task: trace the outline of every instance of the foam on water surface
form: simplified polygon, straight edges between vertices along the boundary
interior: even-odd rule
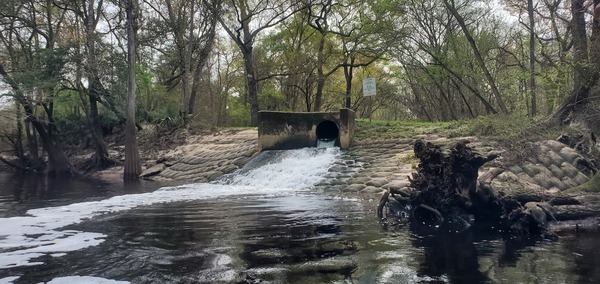
[[[153,204],[213,198],[236,195],[281,195],[307,189],[319,182],[340,154],[339,148],[320,149],[306,148],[297,150],[279,151],[251,167],[247,167],[215,184],[204,183],[162,188],[155,192],[117,196],[103,200],[77,203],[64,206],[27,210],[27,216],[0,218],[0,269],[44,264],[40,262],[31,260],[45,255],[60,256],[67,252],[79,250],[102,243],[107,236],[103,234],[73,230],[62,230],[65,226],[72,225],[100,215],[113,213]]]
[[[126,284],[131,282],[125,281],[119,281],[102,278],[97,277],[85,276],[69,276],[67,277],[62,277],[56,278],[46,283],[47,284],[68,284],[77,283],[98,284]]]

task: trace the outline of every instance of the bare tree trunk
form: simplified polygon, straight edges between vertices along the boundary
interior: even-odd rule
[[[320,111],[321,106],[322,102],[323,91],[325,83],[326,77],[324,74],[323,66],[324,64],[324,51],[325,37],[326,33],[321,32],[321,38],[319,42],[318,52],[317,57],[317,86],[315,96],[314,107],[314,111],[316,112]],[[346,107],[349,108],[349,106]]]
[[[198,111],[196,108],[196,101],[201,86],[200,82],[201,82],[202,69],[201,64],[200,62],[197,67],[194,71],[193,81],[192,84],[190,96],[187,105],[188,108],[187,113],[190,117],[194,116],[197,112],[203,112],[202,108]],[[211,105],[210,107],[209,105],[207,109],[211,109]]]
[[[451,81],[460,95],[464,104],[465,104],[468,110],[471,117],[471,118],[475,118],[476,117],[470,105],[460,87],[456,82],[455,80],[450,78]]]
[[[253,62],[252,46],[244,46],[242,54],[243,54],[246,73],[247,75],[246,79],[248,96],[249,98],[251,114],[251,125],[254,126],[258,125],[259,100],[258,99],[258,82]]]
[[[126,6],[127,51],[128,49],[127,57],[128,68],[127,99],[126,124],[125,137],[125,161],[123,177],[125,181],[135,180],[139,178],[142,170],[136,138],[135,113],[136,84],[135,80],[136,72],[135,68],[136,58],[136,15],[137,3],[133,0],[127,0]]]
[[[415,97],[415,100],[418,106],[420,106],[421,109],[425,115],[427,119],[427,121],[432,122],[433,120],[431,116],[427,110],[424,103],[421,99],[418,91],[416,91],[417,89],[416,83],[412,79],[409,75],[408,77],[409,83]]]
[[[584,4],[586,0],[572,0],[571,5],[572,21],[571,25],[573,41],[573,50],[574,72],[574,89],[578,89],[586,84],[589,68],[588,63],[589,57],[586,31],[585,14]]]
[[[24,154],[24,150],[22,140],[23,128],[22,113],[21,109],[17,104],[16,109],[16,121],[17,125],[15,141],[14,145],[15,147],[15,154],[19,159],[22,163],[26,162],[26,158]]]
[[[487,114],[496,114],[497,112],[478,90],[465,81],[460,75],[455,72],[445,63],[438,57],[434,53],[428,52],[429,55],[433,57],[433,58],[442,68],[448,72],[461,84],[471,91],[481,102],[484,106]]]
[[[351,96],[352,86],[353,72],[353,68],[354,58],[349,59],[351,60],[350,64],[345,64],[343,68],[346,85],[345,100],[345,108],[351,108]]]
[[[99,119],[98,102],[102,91],[102,87],[98,72],[96,45],[96,28],[99,16],[95,11],[94,1],[89,1],[87,9],[86,28],[86,41],[87,55],[86,70],[89,84],[87,93],[89,105],[89,109],[86,111],[88,124],[93,140],[95,153],[87,163],[86,170],[97,169],[102,169],[115,164],[116,162],[109,158],[108,149],[103,136]],[[100,5],[97,9],[101,9]],[[101,1],[98,5],[102,3]]]
[[[593,10],[592,27],[591,25],[592,32],[590,38],[590,52],[589,56],[590,60],[590,72],[592,76],[591,84],[597,84],[599,79],[600,73],[600,0],[593,0]]]
[[[253,55],[253,48],[254,36],[250,29],[251,20],[254,15],[248,6],[247,1],[241,1],[239,10],[241,19],[240,23],[241,25],[241,38],[238,30],[238,36],[233,37],[240,48],[244,60],[246,79],[247,91],[250,105],[251,119],[251,126],[258,126],[258,113],[260,109],[258,97],[258,80],[254,64]]]
[[[569,115],[587,104],[589,100],[589,93],[592,86],[597,82],[599,77],[598,62],[600,59],[596,58],[589,58],[588,49],[584,8],[585,0],[571,0],[571,4],[572,22],[571,26],[573,47],[573,59],[574,63],[573,88],[572,92],[552,115],[552,119],[560,124],[566,123]],[[594,0],[595,8],[592,29],[592,54],[597,57],[600,48],[598,40],[600,29],[598,21],[600,21],[600,8],[600,4],[598,0]]]
[[[501,111],[507,114],[509,113],[504,103],[501,95],[497,87],[494,79],[489,71],[477,46],[471,34],[466,25],[464,20],[457,10],[454,4],[454,0],[449,0],[452,2],[448,2],[448,0],[444,0],[444,4],[453,16],[457,21],[471,47],[471,48],[480,67],[483,71],[486,79],[491,88],[495,98]]]
[[[216,33],[215,34],[216,20],[216,15],[212,15],[213,19],[211,22],[211,30],[207,36],[206,43],[202,50],[200,52],[198,56],[198,60],[196,68],[191,92],[188,105],[188,113],[191,115],[195,114],[196,97],[198,97],[199,87],[201,79],[202,70],[207,61],[211,51],[214,41]],[[212,104],[210,107],[212,108]]]
[[[535,28],[534,13],[533,0],[528,0],[527,7],[529,22],[530,33],[529,42],[529,57],[530,75],[529,82],[531,102],[531,117],[535,116],[537,113],[536,85],[535,78]]]
[[[258,123],[258,113],[260,109],[258,97],[258,85],[259,79],[257,76],[253,60],[253,45],[260,33],[266,29],[273,27],[289,18],[305,6],[295,1],[291,3],[286,2],[260,1],[232,0],[234,1],[224,1],[229,8],[224,9],[234,13],[234,20],[228,19],[219,15],[217,20],[223,28],[240,49],[244,60],[248,99],[250,100],[251,123],[255,127]],[[209,8],[218,13],[220,9],[209,3]]]
[[[103,136],[99,118],[98,103],[97,95],[98,91],[99,85],[90,83],[90,87],[88,96],[89,102],[89,111],[87,115],[88,124],[90,129],[94,143],[94,147],[95,153],[88,162],[86,167],[88,170],[95,169],[102,169],[114,165],[116,162],[109,157],[108,148]]]
[[[183,95],[181,101],[181,105],[180,114],[182,118],[184,126],[187,126],[189,121],[189,117],[191,113],[189,110],[194,107],[189,105],[192,92],[192,84],[193,80],[192,69],[192,59],[194,35],[193,33],[194,29],[194,25],[195,1],[191,1],[190,9],[189,24],[188,28],[189,32],[187,41],[183,49],[185,55],[180,58],[183,59],[182,66],[183,72],[182,76],[183,90]]]
[[[41,163],[40,158],[39,160],[38,145],[37,138],[35,132],[32,132],[30,125],[30,122],[26,122],[25,125],[25,130],[27,139],[28,151],[32,158],[36,163]]]

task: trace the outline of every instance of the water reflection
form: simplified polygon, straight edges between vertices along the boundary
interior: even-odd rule
[[[597,232],[572,235],[565,235],[557,242],[541,241],[505,238],[494,232],[478,230],[474,228],[460,233],[450,233],[442,231],[436,231],[418,226],[401,227],[384,227],[385,230],[411,231],[412,235],[410,239],[413,248],[422,248],[422,253],[416,255],[415,260],[418,264],[417,274],[422,277],[420,282],[435,283],[447,282],[452,283],[600,283],[600,252],[596,249],[600,244],[600,236]]]
[[[26,173],[0,172],[0,218],[6,217],[23,215],[28,209],[44,207],[64,205],[87,200],[95,200],[117,195],[152,191],[167,184],[156,183],[141,181],[134,183],[124,184],[120,182],[109,183],[104,181],[90,178],[75,178],[53,177],[41,174]]]
[[[236,195],[189,201],[156,204],[110,214],[100,215],[81,223],[63,229],[102,233],[108,237],[99,245],[61,255],[45,256],[36,259],[45,265],[0,269],[0,283],[4,277],[19,276],[15,283],[36,283],[48,281],[60,276],[87,275],[136,283],[343,283],[441,283],[600,283],[600,239],[598,234],[581,234],[577,236],[564,236],[558,243],[538,243],[534,245],[508,242],[481,232],[468,231],[458,234],[417,234],[410,227],[400,227],[395,230],[382,230],[373,211],[376,205],[356,200],[342,199],[320,194],[294,192],[281,195]],[[69,195],[58,189],[52,192],[58,183],[44,182],[41,187],[46,193],[40,195],[24,194],[19,180],[15,179],[10,183],[16,187],[2,187],[3,196],[10,196],[10,202],[15,202],[15,189],[23,202],[28,206],[43,197],[67,202]],[[123,189],[115,188],[99,189],[111,194]],[[80,197],[97,190],[92,186],[81,193]],[[21,196],[35,196],[25,200]]]
[[[570,252],[573,262],[571,273],[579,276],[576,283],[600,283],[600,251],[598,250],[600,241],[598,232],[591,233],[589,232],[585,232],[572,235],[567,235],[563,236],[563,246],[566,252]]]
[[[310,196],[267,197],[269,198],[203,200],[155,205],[151,207],[134,209],[115,216],[102,216],[92,221],[72,226],[67,229],[100,232],[108,236],[105,242],[96,247],[70,253],[60,259],[46,258],[43,269],[15,268],[25,273],[20,280],[28,283],[46,281],[67,271],[74,275],[93,275],[111,279],[126,280],[138,283],[228,283],[256,279],[274,281],[316,283],[348,279],[357,266],[357,262],[347,258],[357,251],[357,245],[347,236],[352,227],[347,218],[358,213],[355,202],[332,202],[331,198]]]
[[[436,277],[446,276],[451,283],[484,283],[491,280],[479,270],[479,258],[481,254],[476,244],[476,240],[471,230],[468,230],[461,233],[453,233],[441,232],[438,234],[413,238],[413,245],[417,247],[423,247],[424,251],[418,270],[419,274]]]

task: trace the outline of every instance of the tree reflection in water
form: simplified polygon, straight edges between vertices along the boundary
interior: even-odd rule
[[[563,236],[564,242],[563,246],[573,254],[574,264],[571,271],[574,275],[579,275],[579,279],[578,283],[600,283],[600,250],[597,249],[600,247],[600,240],[598,232],[582,232],[584,233],[579,233],[568,236]]]
[[[479,270],[479,258],[480,254],[475,244],[476,240],[472,230],[468,230],[458,233],[451,233],[440,230],[434,234],[430,234],[413,238],[413,246],[424,248],[423,258],[420,262],[418,273],[419,275],[436,276],[440,277],[446,275],[451,283],[481,283],[490,282],[489,278]],[[413,232],[421,230],[411,225]]]

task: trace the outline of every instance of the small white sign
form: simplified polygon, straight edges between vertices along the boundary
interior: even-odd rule
[[[363,96],[375,96],[376,94],[376,78],[372,77],[368,78],[363,79],[362,84]]]

